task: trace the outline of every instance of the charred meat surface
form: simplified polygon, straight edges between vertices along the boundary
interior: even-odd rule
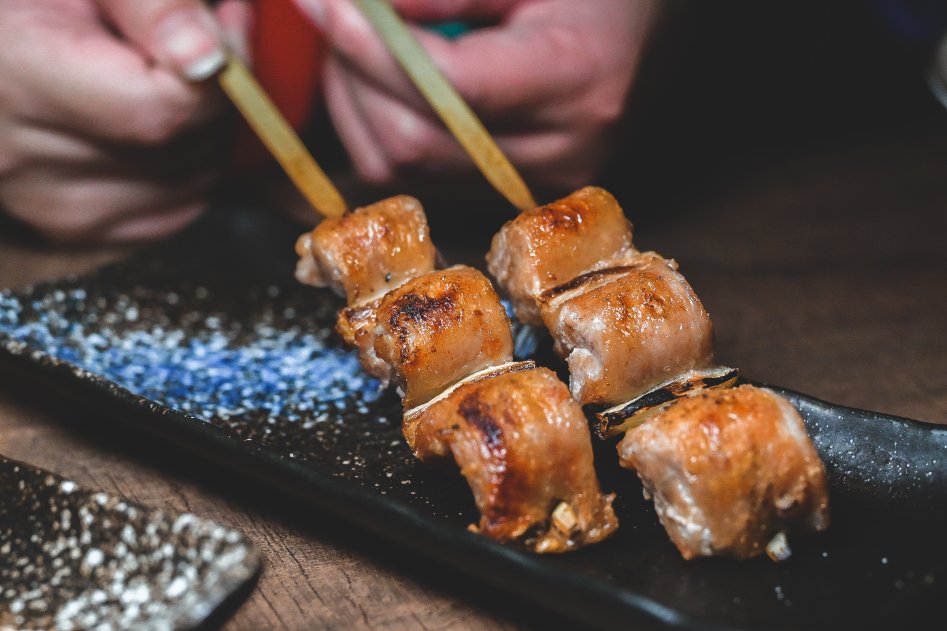
[[[522,540],[536,552],[563,552],[605,539],[617,529],[617,520],[611,506],[612,496],[602,495],[595,473],[587,420],[563,383],[548,369],[538,368],[511,372],[465,384],[405,420],[405,435],[416,456],[423,461],[455,460],[471,488],[481,516],[478,531],[499,541]]]
[[[412,197],[396,196],[358,209],[338,218],[325,219],[310,233],[302,235],[297,242],[296,250],[300,258],[296,272],[297,279],[305,284],[330,287],[345,297],[349,305],[357,305],[375,300],[410,279],[433,270],[435,265],[435,249],[430,239],[426,218],[420,203]]]
[[[585,272],[622,264],[636,253],[632,243],[631,226],[614,197],[602,188],[586,187],[558,201],[524,212],[506,224],[494,238],[487,257],[488,269],[512,299],[517,318],[526,323],[537,325],[543,323],[535,300],[543,291],[566,282]]]
[[[555,342],[556,350],[568,363],[570,374],[570,389],[581,404],[597,403],[612,404],[626,401],[671,377],[694,368],[708,366],[712,358],[712,325],[708,314],[687,281],[676,269],[676,264],[652,253],[643,253],[631,262],[635,264],[587,273],[544,293],[539,299],[543,319]]]
[[[447,387],[474,372],[511,361],[513,345],[510,321],[489,280],[477,270],[463,266],[456,266],[448,269],[432,272],[411,280],[382,298],[375,313],[375,324],[370,336],[376,359],[389,365],[393,377],[403,391],[403,403],[406,408],[426,402]]]
[[[659,519],[685,559],[714,555],[748,558],[760,555],[777,534],[794,531],[822,531],[830,525],[825,469],[794,406],[769,390],[746,385],[734,389],[708,390],[676,400],[638,428],[629,431],[618,446],[621,465],[637,471],[647,495],[653,496]]]
[[[479,532],[500,541],[522,540],[536,552],[564,552],[604,539],[618,528],[611,497],[601,493],[595,473],[587,419],[562,382],[550,370],[536,370],[533,362],[512,362],[513,342],[510,320],[491,283],[480,271],[462,265],[434,272],[435,253],[420,204],[410,197],[396,197],[325,222],[297,240],[297,280],[315,286],[328,286],[346,297],[349,305],[339,312],[335,328],[345,343],[357,349],[364,370],[387,384],[394,380],[403,396],[405,437],[420,460],[455,460],[471,487],[481,516]]]
[[[689,395],[701,390],[733,387],[739,378],[739,369],[723,366],[715,366],[707,368],[690,370],[675,376],[640,395],[610,408],[596,413],[595,434],[602,439],[624,435],[626,431],[640,425],[663,408],[665,404],[683,396]]]

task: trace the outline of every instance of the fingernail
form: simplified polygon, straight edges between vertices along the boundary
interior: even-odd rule
[[[249,66],[252,60],[251,58],[250,41],[246,34],[242,31],[231,29],[224,29],[223,33],[223,37],[231,53],[239,59]]]
[[[327,11],[324,0],[301,0],[300,4],[306,13],[320,29],[324,28],[327,20]]]
[[[208,12],[195,8],[177,10],[164,17],[155,29],[156,46],[164,58],[160,60],[170,64],[191,81],[201,81],[211,76],[225,64],[226,56],[222,48],[214,19]]]

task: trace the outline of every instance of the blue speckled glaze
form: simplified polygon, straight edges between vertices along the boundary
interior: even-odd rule
[[[0,334],[43,354],[107,378],[135,394],[199,418],[225,420],[251,412],[281,421],[320,420],[328,411],[356,403],[362,413],[382,394],[379,382],[362,372],[355,353],[289,322],[295,314],[290,307],[278,316],[284,326],[275,326],[275,314],[266,314],[252,325],[252,331],[242,331],[224,316],[209,315],[188,324],[187,331],[174,323],[140,317],[152,302],[121,295],[89,303],[84,288],[51,291],[27,302],[8,292],[0,293]],[[180,295],[172,293],[157,297],[168,306],[180,302]],[[197,298],[207,293],[206,288],[195,288]],[[269,293],[278,294],[278,288],[268,288]]]
[[[312,289],[271,285],[259,288],[261,306],[253,318],[236,320],[232,313],[195,311],[173,314],[182,305],[201,305],[220,297],[204,286],[189,287],[189,292],[136,289],[128,292],[98,292],[91,295],[84,287],[70,285],[47,292],[15,294],[8,291],[0,292],[0,343],[5,335],[9,344],[25,344],[30,352],[37,352],[108,379],[136,395],[204,420],[215,419],[226,421],[250,413],[289,422],[324,420],[328,412],[343,410],[364,414],[383,392],[379,382],[362,371],[355,352],[345,348],[326,329],[326,318],[331,322],[335,304],[312,313],[309,305],[298,305],[298,299],[314,293]],[[538,338],[532,328],[516,326],[517,357],[527,358],[535,352]],[[510,304],[503,304],[513,319]]]
[[[384,494],[398,492],[414,498],[414,492],[403,473],[420,467],[401,437],[401,403],[394,388],[385,388],[361,369],[355,351],[345,348],[333,328],[342,300],[330,292],[301,285],[292,278],[292,249],[280,248],[271,255],[258,251],[264,243],[254,240],[254,257],[241,256],[247,249],[232,246],[228,249],[205,248],[209,235],[198,232],[194,242],[172,242],[84,278],[60,281],[16,291],[0,291],[0,350],[29,361],[69,368],[77,378],[127,390],[160,418],[167,409],[220,427],[241,441],[251,441],[275,449],[288,458],[305,461],[332,475],[366,483]],[[537,349],[537,334],[531,329],[516,325],[514,333],[518,357],[530,356]],[[252,238],[258,233],[251,229],[233,239]],[[219,234],[209,238],[224,244]]]

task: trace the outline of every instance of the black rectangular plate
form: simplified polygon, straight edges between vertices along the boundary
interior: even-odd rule
[[[404,546],[588,625],[608,627],[722,629],[864,628],[890,624],[945,593],[947,545],[942,534],[947,524],[947,431],[905,419],[835,406],[775,387],[799,408],[830,473],[833,525],[826,534],[792,539],[793,557],[785,563],[715,559],[684,562],[670,543],[634,474],[618,468],[613,443],[596,444],[596,460],[603,489],[616,492],[620,530],[613,539],[571,554],[541,557],[512,545],[500,545],[465,530],[477,517],[469,489],[456,471],[428,467],[415,460],[401,438],[399,401],[360,372],[353,352],[341,348],[332,330],[339,301],[328,293],[300,286],[292,279],[292,246],[297,229],[257,213],[213,215],[179,238],[90,276],[0,294],[0,356],[6,369],[31,374],[85,405],[164,437],[189,450],[271,484],[282,491]]]

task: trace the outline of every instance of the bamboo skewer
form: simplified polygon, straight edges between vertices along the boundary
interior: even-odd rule
[[[470,156],[488,181],[511,203],[522,212],[536,207],[536,203],[522,178],[497,145],[481,122],[435,65],[430,57],[386,0],[356,0],[357,5],[378,33],[388,49],[403,68],[415,85]]]
[[[326,217],[337,217],[346,213],[348,207],[342,196],[305,147],[298,136],[267,95],[251,73],[241,61],[231,56],[226,67],[219,73],[219,82],[224,90],[296,186],[317,212]]]

